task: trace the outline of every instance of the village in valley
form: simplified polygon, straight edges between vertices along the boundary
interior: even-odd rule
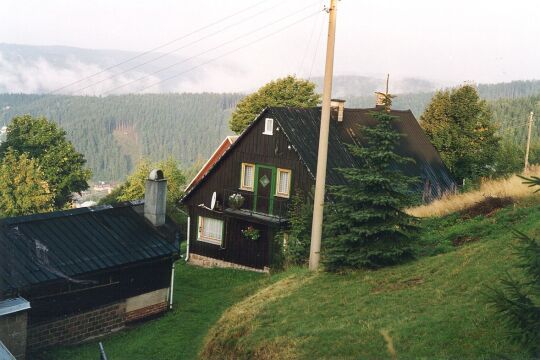
[[[374,3],[340,0],[243,0],[229,4],[208,0],[199,4],[153,3],[69,3],[7,0],[10,17],[0,14],[0,93],[0,360],[145,359],[540,359],[540,128],[537,115],[540,111],[540,53],[526,45],[540,29],[533,17],[540,15],[540,6],[527,0],[528,12],[497,0],[486,6],[459,1],[425,5],[421,1]],[[18,25],[29,12],[32,26],[22,30]]]

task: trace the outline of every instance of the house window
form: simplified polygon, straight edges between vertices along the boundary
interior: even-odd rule
[[[199,216],[199,228],[197,240],[201,241],[206,242],[218,245],[222,245],[223,233],[223,221],[216,219],[207,217],[203,217]]]
[[[243,190],[249,191],[253,191],[254,183],[255,164],[243,163],[242,163],[241,180],[240,188]]]
[[[266,118],[265,121],[265,128],[263,134],[268,135],[273,135],[273,119],[271,118]]]
[[[291,176],[291,170],[283,169],[279,169],[278,167],[277,172],[277,177],[276,196],[284,197],[288,198],[290,196]]]

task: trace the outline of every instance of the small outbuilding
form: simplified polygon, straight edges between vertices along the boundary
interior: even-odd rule
[[[165,217],[166,181],[160,173],[147,181],[146,201],[127,202],[113,206],[99,206],[10,218],[0,219],[0,326],[0,340],[18,358],[25,358],[20,349],[26,349],[30,352],[59,344],[72,344],[122,328],[126,324],[163,313],[172,305],[174,263],[179,257],[179,227]]]

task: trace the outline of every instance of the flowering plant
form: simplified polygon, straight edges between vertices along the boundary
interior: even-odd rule
[[[260,230],[257,229],[252,226],[248,226],[246,229],[242,229],[241,231],[243,236],[250,239],[255,241],[259,239],[260,237]]]

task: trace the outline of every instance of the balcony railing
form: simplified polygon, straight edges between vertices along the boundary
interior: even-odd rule
[[[278,197],[268,197],[257,195],[252,192],[235,189],[226,189],[224,192],[224,210],[231,213],[261,218],[263,221],[265,218],[269,221],[282,223],[288,220],[290,205],[290,199]],[[230,198],[232,197],[236,197],[236,199]]]

